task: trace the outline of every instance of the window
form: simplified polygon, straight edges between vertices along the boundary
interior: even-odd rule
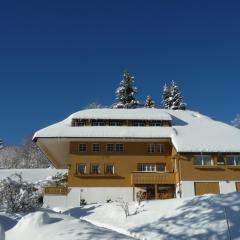
[[[156,164],[148,164],[142,163],[144,164],[139,164],[138,169],[139,171],[146,172],[151,172],[156,171]]]
[[[240,165],[240,156],[232,155],[230,155],[226,157],[226,161],[227,165],[238,166]]]
[[[85,174],[86,172],[86,165],[84,164],[77,164],[76,167],[76,173],[79,174]]]
[[[123,122],[122,121],[114,120],[110,120],[109,123],[110,126],[122,126],[123,124]]]
[[[163,153],[164,151],[164,144],[156,144],[156,152],[159,153]]]
[[[92,164],[91,167],[91,173],[94,174],[99,174],[100,171],[99,166],[98,164]]]
[[[212,159],[210,155],[198,155],[194,156],[194,165],[207,166],[211,166],[212,164]]]
[[[107,152],[113,152],[114,150],[114,144],[107,144]]]
[[[163,163],[159,163],[161,164],[157,164],[157,171],[164,172],[166,171],[166,165]]]
[[[116,152],[123,152],[124,150],[124,145],[122,144],[116,144]]]
[[[132,126],[145,126],[146,125],[144,121],[132,121]]]
[[[108,174],[112,174],[113,176],[114,172],[114,165],[112,164],[106,164],[105,169],[105,173]]]
[[[153,144],[148,144],[147,147],[147,152],[150,153],[154,153],[155,149],[155,145]]]
[[[95,143],[93,144],[92,145],[92,151],[95,152],[100,152],[100,144],[96,143]]]
[[[149,126],[162,126],[162,125],[161,121],[150,121],[149,124]]]
[[[104,121],[100,120],[92,120],[92,126],[105,126],[106,124]]]
[[[225,160],[223,156],[218,156],[217,159],[217,165],[225,165]]]
[[[79,119],[72,119],[72,126],[85,126],[85,120]]]
[[[86,144],[79,144],[79,152],[86,152],[87,151],[87,147]]]

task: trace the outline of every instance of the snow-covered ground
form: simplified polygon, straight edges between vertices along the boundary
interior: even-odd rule
[[[229,239],[229,233],[232,239],[240,239],[240,193],[231,193],[224,195],[208,195],[181,199],[161,200],[157,200],[142,202],[139,207],[135,202],[130,203],[130,216],[126,218],[124,212],[117,202],[89,205],[82,207],[65,210],[61,213],[45,209],[27,215],[19,219],[5,214],[0,217],[0,224],[5,224],[5,229],[8,221],[9,228],[7,226],[6,240],[22,239],[27,240],[33,239],[38,240],[59,240],[63,239],[67,240],[82,239],[142,239],[146,240],[151,239],[177,240],[194,239],[211,239],[222,240]],[[227,225],[226,215],[229,223],[229,232]]]

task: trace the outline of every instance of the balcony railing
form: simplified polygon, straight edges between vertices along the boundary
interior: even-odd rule
[[[67,195],[68,193],[68,187],[62,186],[50,186],[52,187],[48,186],[50,187],[45,187],[44,189],[44,193],[47,195]]]
[[[137,184],[175,184],[179,182],[179,176],[178,172],[171,173],[165,172],[133,172],[132,175],[132,184],[136,185]]]

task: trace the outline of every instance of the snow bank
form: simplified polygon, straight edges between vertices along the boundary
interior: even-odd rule
[[[31,213],[23,217],[22,218],[17,225],[10,230],[6,232],[6,240],[17,240],[15,239],[27,240],[80,240],[108,240],[117,239],[121,240],[132,239],[123,235],[110,230],[94,226],[90,223],[84,222],[62,214],[58,214],[51,212],[41,211],[43,212],[39,212]]]
[[[232,194],[220,195],[208,195],[182,199],[158,200],[144,202],[139,206],[135,203],[130,203],[130,216],[126,218],[123,211],[117,203],[110,203],[102,205],[103,206],[92,205],[84,207],[85,211],[82,212],[81,218],[98,226],[105,227],[129,235],[138,239],[152,240],[153,239],[165,240],[194,239],[214,239],[219,240],[228,239],[228,232],[227,223],[225,217],[225,209],[230,225],[230,232],[232,239],[240,239],[240,231],[239,227],[240,221],[240,193],[230,193]]]

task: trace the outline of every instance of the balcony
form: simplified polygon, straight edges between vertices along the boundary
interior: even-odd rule
[[[133,172],[132,175],[132,183],[133,185],[140,184],[175,184],[179,182],[179,176],[178,172],[168,173],[170,172]]]
[[[45,187],[44,189],[44,193],[47,195],[67,195],[68,193],[68,187],[62,186],[48,186],[50,187]]]

